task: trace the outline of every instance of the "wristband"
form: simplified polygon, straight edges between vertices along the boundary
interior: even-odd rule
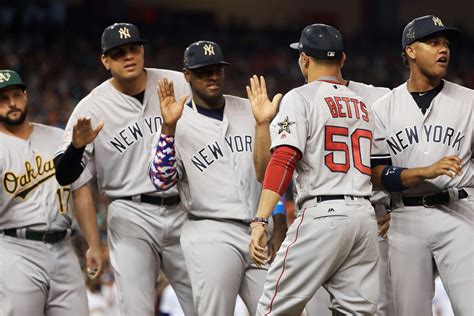
[[[267,225],[267,223],[259,221],[255,222],[250,223],[250,228],[252,229],[258,226],[266,227]]]
[[[253,217],[250,222],[251,224],[253,223],[257,223],[255,222],[261,223],[268,224],[269,222],[267,218],[261,217]]]
[[[381,176],[381,181],[384,188],[389,192],[399,192],[403,191],[407,189],[408,188],[403,185],[401,178],[401,172],[407,168],[403,168],[391,166],[386,166],[383,170]]]

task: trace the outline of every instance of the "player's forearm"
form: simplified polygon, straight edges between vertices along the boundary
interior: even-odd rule
[[[272,155],[265,174],[265,178],[263,184],[263,188],[257,211],[257,217],[269,217],[281,197],[284,193],[291,179],[298,160],[301,159],[301,153],[292,147],[288,146],[281,146],[276,148]]]
[[[371,177],[371,181],[373,186],[373,190],[376,191],[382,191],[386,189],[384,188],[381,180],[382,174],[382,172],[385,166],[383,165],[379,165],[373,168],[372,167]]]
[[[59,184],[63,186],[69,185],[79,178],[84,169],[82,162],[82,158],[86,147],[84,147],[77,149],[71,143],[64,153],[57,156],[54,159],[56,178]]]
[[[408,169],[404,169],[401,174],[401,178],[402,182],[403,185],[408,188],[417,185],[421,183],[427,179],[426,173],[425,172],[426,168],[410,168]]]
[[[86,184],[80,188],[74,191],[73,190],[74,210],[74,214],[82,233],[88,244],[89,248],[96,249],[100,248],[100,240],[97,222],[96,217],[96,211],[94,205],[93,199],[90,191]]]
[[[270,217],[271,214],[276,205],[280,199],[280,197],[279,193],[273,191],[268,189],[263,189],[261,194],[256,216],[259,217],[266,218]]]
[[[160,137],[155,150],[155,154],[149,168],[149,177],[152,183],[158,191],[166,191],[177,183],[178,179],[178,174],[176,166],[176,162],[174,142],[174,136],[169,135],[165,135],[162,133]]]
[[[374,190],[382,190],[390,192],[399,192],[416,185],[421,183],[427,179],[426,172],[426,168],[414,168],[406,169],[390,166],[380,165],[372,169],[372,176],[371,178]],[[398,171],[394,170],[398,169]]]
[[[271,142],[270,132],[269,127],[269,122],[262,123],[256,124],[255,131],[255,142],[253,154],[254,167],[256,172],[257,180],[262,183],[265,175],[266,168],[270,160],[271,156],[270,150]]]
[[[287,225],[286,214],[276,214],[272,216],[274,226],[273,229],[274,233],[277,232],[287,233],[286,232],[288,227]]]

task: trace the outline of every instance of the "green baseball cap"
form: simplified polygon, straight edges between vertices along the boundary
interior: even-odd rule
[[[3,89],[12,86],[19,86],[23,88],[24,89],[27,87],[21,78],[18,73],[12,70],[0,70],[0,89]]]

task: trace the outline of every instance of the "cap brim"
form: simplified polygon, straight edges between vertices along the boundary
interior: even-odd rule
[[[297,50],[299,50],[299,42],[294,42],[296,43],[293,43],[289,45],[290,47],[291,48]]]
[[[114,48],[133,43],[143,44],[147,43],[147,41],[142,39],[138,40],[134,40],[129,42],[125,42],[115,46],[110,47],[105,50],[104,50],[102,54],[104,54],[104,55],[109,51]]]
[[[184,67],[187,69],[195,69],[204,67],[208,66],[217,65],[221,65],[226,66],[230,65],[230,64],[224,61],[217,63],[203,63],[195,65],[191,67]]]
[[[9,89],[14,88],[16,88],[17,87],[23,89],[21,90],[26,90],[27,86],[23,83],[16,83],[12,84],[6,85],[2,87],[3,86],[0,86],[0,90],[2,90],[2,91],[11,88]]]
[[[446,34],[446,35],[448,39],[453,41],[460,37],[461,32],[458,29],[449,27],[448,27],[441,30],[433,31],[435,32],[430,32],[421,36],[416,40],[414,41],[421,41],[425,38],[432,36],[436,34]],[[413,40],[412,44],[414,42]]]

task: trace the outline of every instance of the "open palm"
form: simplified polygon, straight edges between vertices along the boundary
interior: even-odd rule
[[[182,114],[185,102],[188,96],[183,96],[177,101],[175,97],[173,83],[172,81],[168,81],[166,78],[162,80],[159,80],[158,87],[158,94],[160,102],[161,113],[165,124],[172,125],[176,125],[177,121],[178,121]]]
[[[79,118],[73,127],[72,143],[75,148],[81,148],[94,141],[97,136],[103,127],[105,123],[103,121],[99,122],[96,128],[92,128],[91,123],[91,117],[83,117]]]
[[[279,103],[282,97],[280,93],[274,96],[272,101],[268,98],[266,84],[265,80],[263,76],[257,77],[255,74],[250,80],[250,86],[246,87],[247,94],[252,107],[252,111],[255,119],[257,123],[268,123],[272,121],[275,116],[277,112]]]

